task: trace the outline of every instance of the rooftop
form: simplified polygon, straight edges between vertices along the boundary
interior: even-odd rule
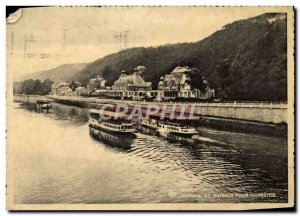
[[[131,85],[129,86],[144,87],[149,87],[151,86],[151,82],[145,82],[144,80],[139,73],[134,73],[130,75],[123,74],[116,80],[114,84],[121,84],[126,83]]]
[[[178,66],[174,69],[173,70],[171,73],[172,74],[179,73],[183,73],[191,71],[189,70],[191,69],[187,66],[182,66],[184,67]]]
[[[102,81],[106,79],[103,78],[98,76],[95,78],[93,78],[88,81],[91,83],[97,81]]]

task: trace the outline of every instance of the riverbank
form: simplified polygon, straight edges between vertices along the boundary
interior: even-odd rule
[[[213,129],[228,131],[258,134],[279,137],[287,137],[287,124],[283,122],[275,123],[268,122],[252,121],[234,118],[227,118],[215,116],[197,114],[201,117],[195,124],[196,127],[205,127]],[[104,104],[114,104],[122,102],[130,106],[136,105],[137,104],[142,105],[146,105],[152,102],[128,101],[119,101],[108,99],[89,98],[79,97],[74,98],[70,97],[47,96],[46,98],[57,103],[84,108],[96,108]],[[23,96],[14,97],[14,100],[20,102],[33,102],[37,100],[41,96],[29,96],[31,97]],[[188,103],[183,105],[189,105]]]
[[[161,107],[165,107],[165,109],[170,110],[175,106],[178,107],[186,106],[187,114],[193,105],[193,113],[200,116],[211,116],[220,118],[231,119],[236,119],[255,122],[272,123],[276,124],[281,123],[287,123],[287,103],[275,102],[224,102],[220,103],[206,102],[164,102],[144,101],[122,100],[104,98],[88,97],[62,96],[51,95],[48,97],[61,103],[69,104],[73,104],[77,106],[92,108],[100,104],[126,104],[129,106],[134,106],[138,105],[142,107],[146,107],[149,105],[153,105]]]
[[[244,121],[236,119],[229,119],[212,117],[206,116],[201,116],[203,117],[199,120],[199,124],[204,127],[218,130],[235,132],[239,132],[256,134],[272,136],[277,137],[287,137],[287,124],[285,123],[279,123],[275,124],[271,123],[262,123],[258,122]]]

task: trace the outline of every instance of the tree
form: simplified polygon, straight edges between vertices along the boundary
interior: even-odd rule
[[[27,94],[25,95],[30,95],[34,94],[34,89],[35,81],[32,79],[31,79],[24,81],[24,83],[22,93]]]
[[[49,94],[52,90],[52,85],[54,82],[48,79],[44,80],[42,84],[43,86],[44,92],[42,93],[46,95]]]
[[[38,80],[28,79],[30,80],[26,80],[19,82],[14,82],[13,85],[14,90],[13,93],[16,94],[35,95],[45,95],[49,94],[50,91],[51,93],[53,81],[47,79],[42,82],[41,81],[41,80],[36,79]]]
[[[206,93],[207,85],[207,84],[204,80],[199,69],[197,68],[191,68],[191,71],[189,72],[190,82],[192,89],[199,89],[202,93]]]
[[[33,88],[32,92],[33,90],[32,94],[43,95],[44,93],[44,88],[42,84],[41,80],[36,80],[35,79]]]
[[[69,87],[73,90],[71,91],[75,91],[78,86],[76,82],[73,80],[70,84]]]

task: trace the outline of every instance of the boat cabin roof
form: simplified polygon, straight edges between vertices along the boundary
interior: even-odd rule
[[[39,99],[38,98],[37,103],[48,103],[50,102],[44,99]]]
[[[92,109],[90,110],[89,111],[90,114],[94,114],[103,115],[109,117],[113,117],[117,116],[118,119],[122,119],[126,120],[128,117],[128,115],[114,112],[105,110],[103,110]]]
[[[188,124],[196,120],[191,119],[188,119],[188,115],[187,117],[186,115],[184,119],[180,119],[178,114],[175,114],[172,118],[169,113],[165,113],[167,114],[165,115],[163,120],[160,119],[160,114],[151,115],[149,116],[149,120],[153,119],[158,121],[167,122],[175,124]]]

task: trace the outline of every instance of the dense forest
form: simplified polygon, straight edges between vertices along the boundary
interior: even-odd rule
[[[13,85],[13,94],[17,94],[34,95],[46,95],[50,93],[52,88],[53,81],[47,79],[42,82],[43,81],[36,79],[38,80],[28,79],[30,80],[26,80],[19,82],[14,82]]]
[[[199,75],[203,75],[209,82],[210,86],[216,89],[217,96],[225,100],[279,100],[283,101],[287,100],[287,25],[286,14],[264,14],[253,18],[242,20],[229,24],[205,39],[198,42],[167,45],[157,47],[141,48],[135,48],[124,50],[97,60],[89,64],[79,73],[74,76],[72,80],[77,80],[86,84],[90,78],[101,75],[108,81],[108,85],[112,85],[119,75],[121,70],[124,69],[128,72],[132,72],[133,68],[138,65],[144,65],[147,69],[143,76],[146,81],[151,81],[155,89],[161,76],[171,72],[176,66],[186,66],[197,67],[199,70]]]

